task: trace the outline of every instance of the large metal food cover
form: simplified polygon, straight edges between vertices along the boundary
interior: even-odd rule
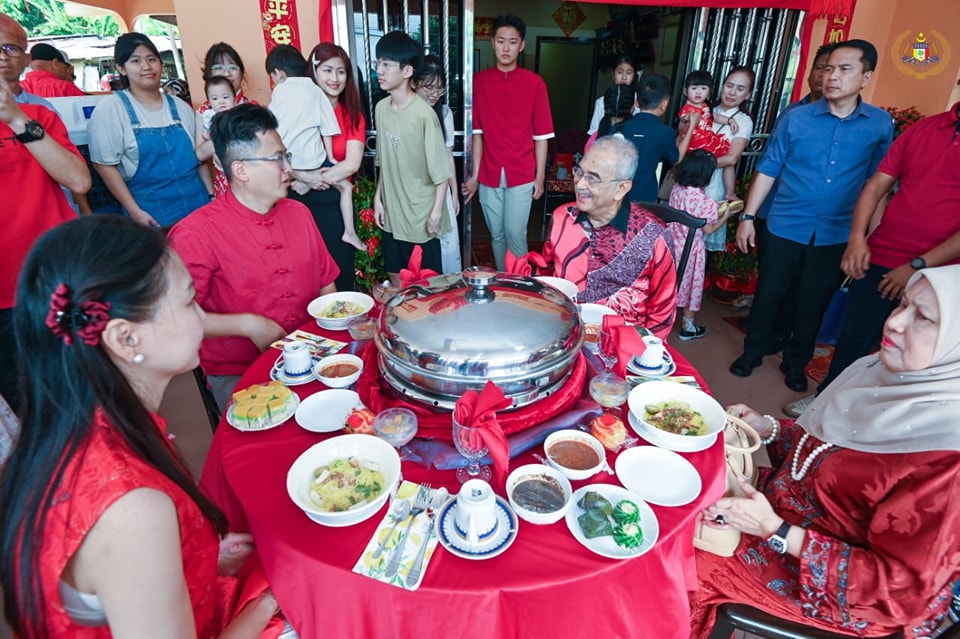
[[[575,303],[557,289],[531,278],[482,269],[432,279],[430,287],[414,285],[400,292],[385,305],[375,337],[382,375],[392,387],[409,398],[434,407],[450,409],[467,389],[481,390],[489,379],[500,387],[516,408],[535,402],[561,387],[569,375],[584,339],[584,331]]]

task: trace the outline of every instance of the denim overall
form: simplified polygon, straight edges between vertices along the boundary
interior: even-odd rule
[[[161,227],[168,227],[209,202],[210,198],[197,171],[198,162],[192,141],[182,126],[174,98],[164,95],[174,121],[172,125],[150,128],[142,127],[129,98],[123,90],[116,93],[125,106],[133,128],[139,152],[139,163],[136,172],[126,183],[134,199],[141,208],[152,216]]]

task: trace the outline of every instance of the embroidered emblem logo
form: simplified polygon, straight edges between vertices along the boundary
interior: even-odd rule
[[[926,78],[941,72],[948,66],[951,53],[951,47],[943,34],[935,30],[916,32],[906,30],[895,39],[891,51],[891,57],[897,69],[902,73],[921,79]]]

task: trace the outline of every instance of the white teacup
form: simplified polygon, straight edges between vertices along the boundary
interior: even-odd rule
[[[645,349],[643,353],[634,359],[640,368],[650,370],[657,370],[662,368],[665,348],[661,339],[655,336],[647,335],[642,338],[645,345]]]
[[[283,355],[283,363],[284,373],[289,376],[297,376],[302,375],[310,371],[312,367],[312,358],[311,353],[307,344],[299,341],[292,341],[284,344]]]
[[[457,496],[455,519],[457,531],[466,538],[467,542],[472,546],[477,546],[482,540],[495,532],[498,521],[496,509],[496,497],[489,484],[481,479],[471,479],[463,484]]]

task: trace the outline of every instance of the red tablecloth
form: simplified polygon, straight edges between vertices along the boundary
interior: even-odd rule
[[[301,452],[326,436],[303,430],[292,420],[276,429],[254,433],[240,432],[222,422],[213,440],[200,483],[226,514],[233,530],[252,532],[270,584],[285,615],[304,639],[320,637],[438,637],[443,636],[556,638],[580,636],[689,638],[688,588],[697,587],[692,542],[694,515],[719,497],[724,489],[722,437],[709,450],[683,455],[699,470],[705,487],[696,501],[684,507],[653,507],[660,524],[660,537],[654,549],[639,558],[619,562],[593,554],[575,540],[563,520],[549,526],[537,526],[521,521],[516,541],[506,553],[483,562],[460,559],[438,547],[419,590],[411,592],[353,573],[352,568],[383,516],[386,506],[371,519],[348,528],[327,528],[310,521],[286,496],[286,471]],[[401,470],[405,479],[447,487],[452,493],[460,489],[454,471],[429,470],[405,461]],[[270,348],[244,375],[238,388],[265,381],[279,352]],[[692,366],[673,350],[679,375],[697,375]],[[293,388],[303,398],[324,388],[318,381]],[[584,482],[573,482],[575,489],[587,483],[618,483],[615,478],[602,473]],[[313,325],[304,329],[349,342],[347,333],[325,333]],[[535,461],[530,451],[511,461],[511,467]],[[608,453],[608,461],[613,467],[616,455]]]

